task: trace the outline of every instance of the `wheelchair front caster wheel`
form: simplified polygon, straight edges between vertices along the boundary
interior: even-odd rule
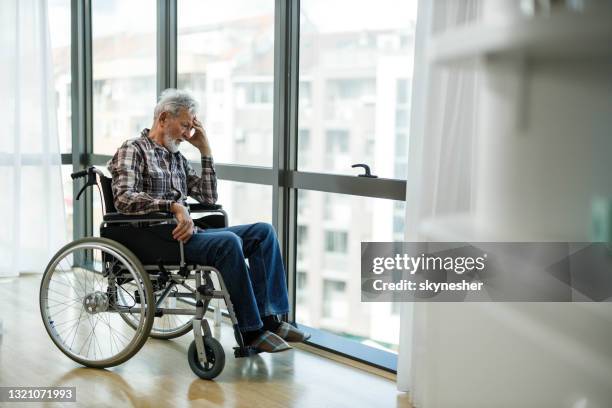
[[[197,348],[194,340],[191,344],[188,351],[188,361],[191,369],[199,378],[210,380],[218,376],[224,368],[225,362],[225,355],[224,350],[219,342],[214,337],[204,337],[203,339],[207,362],[205,363],[201,362],[198,357]]]

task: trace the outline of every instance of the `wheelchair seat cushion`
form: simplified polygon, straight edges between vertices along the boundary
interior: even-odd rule
[[[194,218],[193,220],[195,225],[201,229],[216,228],[221,228],[226,227],[225,223],[225,219],[223,215],[217,214],[213,214],[211,215],[207,215],[200,218]]]
[[[160,262],[165,265],[180,265],[180,251],[179,242],[172,237],[172,230],[177,226],[174,224],[159,224],[150,226],[118,225],[109,225],[101,228],[100,233],[101,237],[109,238],[122,244],[133,252],[143,265],[158,265]]]

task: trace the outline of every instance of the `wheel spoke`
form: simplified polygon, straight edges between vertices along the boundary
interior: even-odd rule
[[[149,280],[141,266],[131,261],[133,255],[126,256],[112,241],[98,238],[90,238],[74,242],[63,248],[54,258],[45,272],[41,286],[40,304],[44,322],[55,344],[71,358],[86,365],[103,366],[116,365],[133,355],[142,345],[146,338],[142,331],[148,331],[153,321],[153,316],[147,316],[152,305],[147,305],[147,297],[151,296]],[[129,285],[133,293],[138,293],[142,303],[138,305],[131,293],[115,283],[115,273],[120,273],[132,280]],[[123,317],[128,313],[120,312],[119,308],[128,308],[133,325],[127,325]]]

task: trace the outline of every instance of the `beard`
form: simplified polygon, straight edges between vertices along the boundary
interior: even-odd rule
[[[180,142],[174,139],[170,136],[169,132],[166,132],[163,137],[164,147],[165,147],[172,153],[177,153],[179,150]]]

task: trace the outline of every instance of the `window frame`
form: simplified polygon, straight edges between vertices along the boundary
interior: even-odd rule
[[[291,312],[286,318],[293,323],[296,319],[297,205],[298,191],[306,190],[406,201],[406,179],[368,178],[345,175],[297,171],[298,134],[300,0],[275,0],[274,33],[273,134],[273,158],[272,167],[253,166],[218,163],[216,167],[218,179],[272,186],[272,220],[277,232],[286,269]],[[93,132],[92,31],[92,0],[71,0],[71,64],[72,152],[61,154],[62,164],[70,164],[75,172],[93,165],[104,165],[112,156],[97,154],[93,151]],[[177,86],[177,0],[155,0],[157,5],[157,95],[164,89]],[[377,367],[390,372],[397,371],[397,356],[350,341],[322,330],[307,328],[314,334],[309,344]],[[74,239],[93,235],[93,190],[87,189],[83,200],[75,201],[73,221]],[[76,181],[73,186],[73,197],[80,190],[84,181]],[[200,171],[200,163],[192,162],[196,171]]]

